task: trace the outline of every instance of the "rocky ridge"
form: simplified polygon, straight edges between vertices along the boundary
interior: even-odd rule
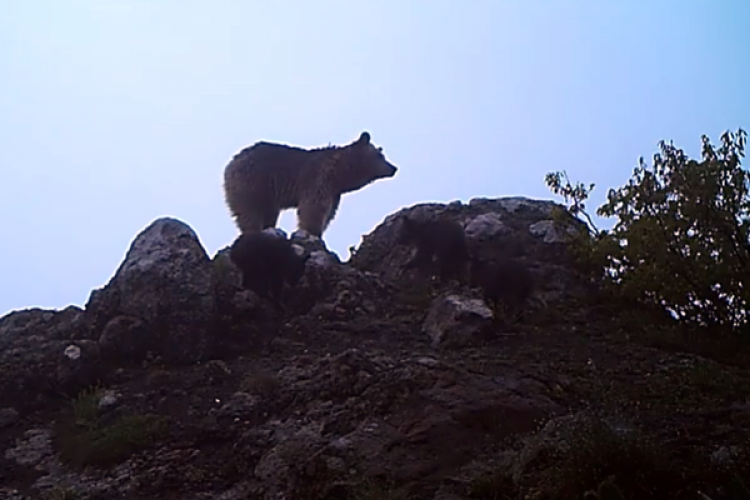
[[[728,493],[722,475],[710,468],[737,462],[736,454],[748,448],[750,374],[726,359],[716,361],[652,337],[667,330],[653,314],[620,307],[574,268],[552,219],[553,202],[502,197],[461,203],[415,205],[385,218],[346,262],[327,250],[323,241],[295,233],[291,237],[311,254],[301,286],[289,292],[284,315],[239,285],[239,275],[223,249],[210,259],[193,228],[174,218],[159,218],[137,235],[111,281],[93,292],[84,308],[14,311],[0,321],[0,498],[215,499],[421,498],[439,500],[477,498],[577,498],[587,489],[595,489],[606,470],[599,448],[617,450],[628,443],[668,442],[670,452],[706,463],[706,478],[677,479],[672,470],[660,470],[650,489],[638,498],[677,498],[674,491],[710,491],[715,500]],[[400,216],[420,217],[448,216],[463,223],[474,253],[511,255],[531,269],[540,285],[521,321],[505,318],[467,287],[420,281],[402,272],[411,250],[394,244]],[[580,432],[600,439],[578,456]],[[575,467],[594,471],[576,475],[566,468],[570,457],[578,457]]]

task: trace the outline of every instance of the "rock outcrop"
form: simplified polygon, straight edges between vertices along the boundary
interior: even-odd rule
[[[378,498],[371,488],[389,488],[418,499],[494,498],[497,491],[537,493],[556,457],[570,452],[571,433],[559,430],[594,417],[605,383],[616,396],[631,393],[654,406],[659,377],[703,366],[701,359],[678,357],[636,344],[621,335],[614,312],[586,305],[592,285],[571,267],[563,238],[550,218],[554,203],[520,198],[476,199],[467,204],[420,204],[390,215],[368,236],[347,263],[326,249],[324,241],[296,231],[290,237],[310,254],[302,282],[285,295],[285,313],[240,286],[239,274],[222,248],[211,260],[191,227],[173,218],[158,218],[137,235],[111,281],[92,293],[84,309],[13,311],[0,321],[0,498],[100,498],[283,499]],[[420,281],[403,272],[410,250],[395,244],[398,220],[404,213],[415,219],[447,215],[463,224],[473,254],[488,257],[507,254],[530,268],[537,279],[536,302],[525,306],[532,312],[517,322],[504,317],[468,285]],[[719,442],[725,456],[750,425],[746,407],[716,403],[734,425],[702,451],[716,455]],[[669,432],[680,418],[678,413],[657,410],[659,431]],[[636,427],[629,425],[607,424],[618,435]],[[664,395],[672,392],[675,381],[664,379]],[[638,377],[649,380],[648,393],[642,390]],[[638,415],[652,415],[644,402]]]
[[[96,337],[108,332],[105,345],[130,343],[127,349],[129,355],[150,348],[168,362],[189,362],[203,359],[210,354],[213,346],[217,314],[217,304],[214,289],[214,276],[211,262],[194,231],[183,222],[170,218],[161,218],[152,223],[137,235],[115,275],[106,286],[93,292],[85,308],[92,322],[92,332]],[[109,322],[118,322],[114,326]]]

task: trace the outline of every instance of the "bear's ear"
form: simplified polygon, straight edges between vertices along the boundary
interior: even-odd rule
[[[369,132],[365,131],[363,131],[359,138],[357,142],[358,145],[363,146],[368,145],[370,142],[371,138]]]

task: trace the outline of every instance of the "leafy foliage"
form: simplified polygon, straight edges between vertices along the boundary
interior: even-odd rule
[[[618,218],[612,230],[598,230],[585,210],[585,202],[595,185],[571,184],[564,171],[547,174],[545,181],[554,193],[560,195],[569,203],[568,216],[585,216],[587,231],[580,231],[571,239],[577,256],[626,297],[660,306],[686,324],[721,326],[734,331],[748,324],[747,309],[750,293],[744,283],[744,277],[750,274],[750,217],[750,175],[741,166],[747,134],[741,128],[735,133],[725,132],[718,147],[711,144],[707,136],[702,136],[702,161],[691,159],[672,143],[661,142],[650,167],[641,158],[628,184],[608,191],[607,201],[595,211],[600,216]]]

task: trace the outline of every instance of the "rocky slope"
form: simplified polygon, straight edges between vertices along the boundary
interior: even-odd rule
[[[677,334],[658,315],[615,303],[574,270],[551,220],[552,202],[509,198],[472,200],[469,204],[422,204],[391,215],[364,240],[349,262],[343,263],[318,240],[292,235],[313,254],[300,287],[289,292],[285,314],[238,286],[239,276],[223,249],[211,260],[189,225],[175,219],[159,218],[137,236],[115,275],[105,287],[93,291],[84,309],[15,311],[0,320],[0,499],[349,499],[581,498],[612,475],[626,498],[699,498],[699,490],[715,499],[736,497],[746,465],[750,409],[746,346],[703,342]],[[503,317],[468,287],[423,281],[402,272],[411,250],[394,244],[399,218],[404,212],[418,218],[442,214],[463,222],[474,253],[513,255],[532,270],[540,287],[520,319]]]

